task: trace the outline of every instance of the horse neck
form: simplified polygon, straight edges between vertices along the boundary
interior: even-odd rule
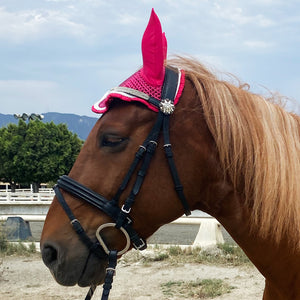
[[[251,207],[251,201],[245,199],[242,193],[239,193],[230,180],[224,176],[224,171],[217,152],[217,148],[215,142],[203,116],[203,111],[195,106],[197,96],[187,81],[185,89],[182,113],[182,119],[187,121],[176,120],[175,124],[180,124],[176,130],[184,136],[190,136],[192,141],[187,141],[184,148],[180,154],[185,165],[180,169],[186,169],[189,161],[193,162],[188,171],[182,176],[186,192],[192,209],[199,209],[204,211],[215,217],[225,228],[245,252],[250,259],[265,277],[268,281],[277,286],[281,293],[288,295],[294,290],[291,285],[299,284],[300,255],[298,247],[292,247],[287,236],[283,234],[280,239],[276,239],[273,235],[267,234],[262,234],[259,224],[253,225],[253,217]],[[185,160],[184,152],[188,150],[189,153]],[[297,299],[292,297],[285,298],[283,295],[282,299]],[[284,270],[289,269],[288,275]],[[187,110],[192,107],[192,112]],[[188,112],[188,121],[186,118]],[[275,299],[281,299],[279,296]],[[193,178],[191,174],[195,174]]]
[[[284,237],[278,242],[269,236],[263,238],[259,233],[259,228],[254,228],[251,224],[251,210],[245,204],[244,198],[236,193],[226,195],[228,196],[223,199],[218,211],[212,210],[207,212],[217,217],[217,219],[243,250],[248,257],[262,274],[266,278],[267,286],[264,299],[299,299],[298,288],[300,280],[299,276],[300,262],[300,255],[299,250],[291,247],[288,238]],[[273,298],[266,296],[268,293],[272,294]],[[274,298],[274,294],[277,296]]]

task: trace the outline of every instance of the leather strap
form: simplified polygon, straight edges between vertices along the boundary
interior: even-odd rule
[[[191,214],[187,201],[183,192],[183,187],[181,183],[179,178],[177,169],[174,161],[173,156],[172,148],[170,140],[170,130],[169,125],[170,115],[164,114],[163,123],[164,148],[167,159],[177,194],[184,208],[185,215],[187,216]],[[162,94],[162,99],[170,99],[172,102],[176,94],[177,84],[176,76],[178,75],[174,71],[170,72],[171,69],[166,69],[165,80],[163,87]]]
[[[163,123],[163,115],[159,112],[156,122],[153,128],[147,138],[143,144],[142,148],[144,149],[144,155],[142,164],[137,174],[136,180],[130,193],[130,194],[125,201],[124,205],[123,205],[119,214],[118,219],[116,222],[116,227],[118,228],[122,226],[124,221],[129,215],[132,205],[134,204],[135,198],[139,192],[142,185],[148,169],[150,165],[151,160],[155,152],[158,141],[159,134]],[[125,179],[128,183],[126,176]]]
[[[103,290],[101,300],[106,300],[108,299],[111,288],[112,288],[113,278],[114,277],[116,272],[117,258],[117,251],[113,250],[111,250],[108,256],[108,266],[106,270],[106,274],[103,286]],[[92,285],[89,290],[85,298],[85,300],[90,300],[92,297],[97,287],[96,285]]]
[[[101,300],[107,300],[111,289],[112,288],[113,278],[114,277],[116,272],[117,258],[117,251],[113,250],[111,250],[109,254],[109,257],[108,266],[106,270],[106,275],[105,280],[103,286],[103,291]]]
[[[169,116],[165,116],[164,121],[163,128],[164,142],[164,146],[165,154],[167,159],[174,184],[174,187],[180,200],[184,210],[186,216],[191,215],[191,212],[183,191],[183,187],[181,183],[173,157],[172,146],[170,142],[169,131]]]
[[[79,228],[79,232],[84,231],[81,226],[78,220],[75,217],[63,197],[59,189],[60,187],[67,192],[80,199],[84,200],[104,212],[116,222],[119,216],[120,208],[112,201],[107,200],[106,198],[98,194],[69,177],[63,174],[58,181],[54,189],[58,199],[64,209],[70,220],[72,222],[73,219],[78,221],[73,221],[73,223]],[[132,242],[134,247],[139,250],[144,250],[147,246],[146,241],[139,236],[132,226],[132,222],[130,218],[126,218],[126,219],[122,226],[128,233]],[[86,233],[80,234],[81,240],[85,240]],[[87,239],[87,243],[90,244],[88,240]]]
[[[75,217],[72,212],[70,208],[67,204],[58,187],[58,185],[57,185],[53,187],[57,198],[70,220],[70,222],[73,228],[78,235],[80,239],[88,248],[91,251],[100,259],[107,258],[107,254],[105,253],[103,249],[98,242],[93,242],[87,235],[82,227],[80,223]]]

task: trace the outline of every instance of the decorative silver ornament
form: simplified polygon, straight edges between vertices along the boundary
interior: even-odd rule
[[[175,109],[175,105],[174,105],[173,101],[172,101],[168,99],[162,99],[159,106],[160,110],[165,114],[169,115],[173,113]]]

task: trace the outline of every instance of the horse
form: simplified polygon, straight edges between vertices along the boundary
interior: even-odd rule
[[[222,79],[196,60],[188,57],[178,57],[166,60],[166,40],[156,15],[153,10],[142,42],[143,62],[142,73],[111,91],[94,106],[93,110],[102,114],[90,133],[67,178],[62,178],[46,218],[41,238],[41,249],[43,260],[58,283],[64,285],[95,286],[103,283],[108,268],[114,270],[106,256],[96,255],[92,248],[102,247],[117,258],[135,245],[127,236],[139,236],[142,243],[136,247],[142,250],[145,246],[144,241],[160,227],[193,210],[202,210],[217,219],[242,249],[265,278],[264,300],[300,299],[300,188],[297,177],[300,172],[300,116],[286,111],[275,97],[266,98],[250,91],[247,85]],[[176,74],[181,76],[176,86],[175,100],[167,102],[165,114],[170,121],[168,131],[171,144],[158,134],[155,142],[156,152],[147,163],[139,159],[150,133],[157,124],[158,106],[151,105],[148,100],[161,101],[161,88],[168,69],[177,69]],[[129,96],[128,89],[132,92],[132,80],[144,78],[152,96],[145,100],[145,88]],[[172,152],[166,160],[164,148],[172,145]],[[136,189],[134,198],[127,208],[128,197]],[[78,231],[84,232],[84,237],[78,237],[73,227]],[[143,180],[138,179],[143,170]],[[115,210],[106,209],[110,204]],[[89,240],[88,247],[82,240]],[[119,201],[114,201],[117,192]],[[136,187],[136,181],[143,182]],[[74,192],[78,187],[81,192]],[[131,161],[135,161],[134,169]],[[142,169],[146,163],[148,168]],[[73,219],[67,213],[72,213]]]

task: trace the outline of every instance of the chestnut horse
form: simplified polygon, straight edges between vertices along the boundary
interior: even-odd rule
[[[194,60],[186,58],[178,58],[166,63],[184,70],[185,80],[182,94],[174,112],[170,117],[170,135],[175,163],[189,208],[201,210],[215,217],[230,234],[266,279],[266,283],[263,300],[300,299],[300,187],[297,176],[300,172],[300,118],[296,115],[286,112],[280,105],[248,91],[244,85],[236,85],[219,79],[202,65]],[[127,173],[137,150],[147,137],[157,118],[157,113],[138,101],[126,101],[113,97],[107,105],[108,111],[103,114],[90,133],[70,173],[69,177],[108,199],[113,198]],[[59,284],[87,286],[100,284],[104,281],[107,258],[96,257],[76,235],[63,208],[55,197],[48,213],[41,238],[41,248],[44,261]],[[162,136],[158,140],[157,149],[130,213],[133,228],[142,238],[147,239],[161,226],[181,216],[185,212],[173,185],[173,180],[164,154]],[[112,222],[109,216],[78,197],[61,190],[63,197],[91,240],[96,240],[95,233],[101,224]],[[103,231],[103,238],[110,249],[123,249],[125,241],[120,230],[111,227]],[[120,198],[120,204],[124,203],[133,186],[136,174],[135,170]]]

